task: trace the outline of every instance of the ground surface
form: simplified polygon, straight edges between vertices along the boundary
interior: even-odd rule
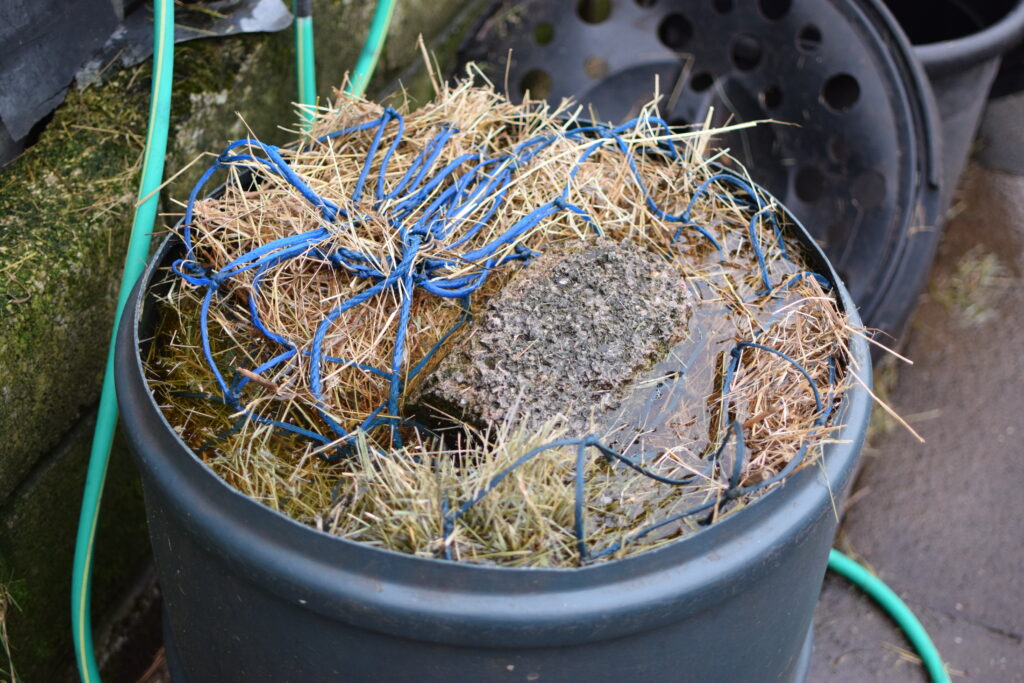
[[[1024,117],[1024,96],[990,107],[977,158],[963,180],[928,289],[915,316],[905,353],[915,364],[883,372],[882,387],[895,376],[889,401],[927,441],[921,445],[901,426],[874,435],[836,544],[866,563],[909,603],[931,634],[957,680],[991,683],[1024,683],[1024,461],[1019,450],[1024,428],[1024,290],[1019,285],[1024,272],[1024,148],[1019,129]],[[816,615],[814,655],[809,683],[919,683],[927,680],[920,666],[907,658],[908,643],[872,603],[839,578],[828,576]]]

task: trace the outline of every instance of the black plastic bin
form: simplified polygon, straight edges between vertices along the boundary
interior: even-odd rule
[[[641,0],[580,0],[568,3],[539,0],[496,0],[461,48],[459,74],[468,60],[483,64],[494,83],[507,87],[515,99],[526,92],[555,104],[568,95],[592,108],[598,118],[617,122],[630,118],[652,97],[658,77],[661,115],[674,124],[702,123],[713,110],[712,125],[770,119],[796,125],[762,125],[716,136],[713,145],[726,147],[754,178],[797,215],[824,250],[851,293],[867,326],[880,330],[883,343],[896,344],[925,284],[941,231],[940,182],[942,177],[939,119],[927,79],[899,25],[880,0]]]
[[[943,172],[942,207],[948,207],[966,163],[990,89],[996,77],[1004,53],[1024,42],[1024,0],[885,0],[914,46],[914,53],[924,67],[933,89],[941,119]]]
[[[142,475],[151,537],[164,602],[169,659],[177,682],[228,681],[589,681],[804,681],[809,660],[812,619],[837,522],[835,509],[852,480],[871,408],[867,391],[858,385],[849,391],[836,415],[843,425],[826,448],[823,466],[808,467],[745,509],[684,540],[639,555],[579,569],[521,569],[467,565],[394,553],[334,537],[300,524],[234,491],[195,457],[163,417],[147,386],[139,354],[154,322],[148,287],[179,247],[175,237],[164,242],[129,301],[117,339],[115,373],[123,427]],[[865,340],[854,338],[850,348],[862,377],[870,377],[870,360]],[[836,278],[814,246],[820,272]],[[846,310],[854,311],[845,289],[839,287]]]

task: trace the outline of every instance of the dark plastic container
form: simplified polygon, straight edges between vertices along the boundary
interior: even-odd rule
[[[943,171],[943,208],[949,205],[970,151],[990,89],[999,69],[1003,54],[1024,42],[1024,0],[885,0],[914,46],[914,53],[923,65],[932,86],[941,119]]]
[[[460,62],[483,63],[493,81],[520,98],[526,90],[555,104],[567,95],[592,108],[599,119],[625,121],[651,98],[658,77],[661,113],[670,123],[703,123],[713,110],[712,125],[773,119],[797,125],[762,125],[718,135],[713,145],[727,147],[744,168],[807,226],[847,285],[866,325],[881,331],[884,344],[899,339],[927,279],[941,231],[939,120],[928,81],[899,25],[880,0],[585,0],[558,2],[543,0],[504,0],[487,12],[460,50]]]
[[[118,332],[115,373],[123,427],[141,471],[156,567],[164,601],[169,656],[177,683],[212,681],[589,681],[795,682],[805,680],[809,657],[812,619],[837,521],[836,506],[850,485],[871,409],[866,389],[858,386],[849,391],[836,416],[844,425],[826,448],[823,467],[806,467],[779,488],[734,515],[684,540],[637,556],[579,569],[524,569],[483,567],[404,555],[329,536],[290,519],[236,492],[203,465],[177,436],[156,405],[145,380],[139,352],[153,325],[152,297],[145,295],[158,269],[166,265],[179,245],[174,238],[165,241],[135,289]],[[850,346],[861,376],[870,378],[870,360],[865,341],[855,337]],[[814,246],[818,271],[836,277]],[[840,284],[843,306],[854,311],[848,294]]]

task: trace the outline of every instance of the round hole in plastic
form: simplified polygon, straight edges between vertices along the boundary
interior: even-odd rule
[[[594,24],[598,24],[604,22],[611,16],[612,8],[612,0],[580,0],[577,6],[577,13],[580,19],[587,23]]]
[[[822,89],[822,100],[827,107],[837,112],[844,112],[853,107],[860,97],[860,87],[858,81],[850,74],[842,73],[831,76],[825,83]]]
[[[666,120],[702,121],[709,106],[715,106],[717,125],[730,117],[746,121],[767,118],[794,122],[797,126],[761,126],[728,134],[721,141],[781,202],[791,202],[794,212],[828,245],[835,262],[855,278],[853,294],[870,325],[897,334],[921,284],[911,264],[930,257],[929,238],[908,239],[909,225],[935,225],[939,209],[934,131],[921,123],[931,120],[923,76],[912,69],[913,53],[892,17],[879,11],[881,0],[701,0],[658,0],[648,9],[631,0],[612,0],[612,15],[599,29],[617,39],[595,41],[594,32],[577,17],[578,1],[518,0],[527,11],[482,33],[475,33],[463,57],[493,65],[496,73],[504,72],[510,47],[518,57],[509,70],[513,91],[529,69],[540,68],[551,74],[554,84],[549,100],[571,95],[589,103],[601,119],[623,122],[640,114],[638,102],[651,96],[655,78],[678,97],[663,113]],[[867,168],[880,172],[886,181],[884,200],[867,215],[862,203],[874,196],[869,192],[856,202],[851,194],[854,180]],[[756,35],[764,49],[760,64],[753,71],[742,72],[732,64],[732,41],[740,34]],[[688,41],[678,51],[659,45],[659,24],[671,13],[682,14],[693,29]],[[805,165],[813,165],[824,176],[825,192],[816,202],[806,202],[796,194],[796,173]],[[590,56],[604,57],[611,67],[605,79],[593,79],[584,72],[583,61]],[[551,22],[557,34],[549,46],[538,46],[532,33],[538,22]],[[773,97],[764,94],[772,85],[782,89],[782,102],[772,110]],[[814,34],[807,27],[815,26],[821,34],[821,44],[808,53]],[[577,58],[558,61],[550,57],[555,50]],[[884,0],[889,3],[925,4],[926,0]],[[939,0],[967,6],[972,0]],[[654,51],[635,48],[655,41]],[[826,83],[845,73],[857,82],[841,79]],[[987,0],[993,3],[1015,3],[1021,0]],[[684,71],[683,88],[674,86]],[[829,142],[837,132],[846,138]],[[758,131],[774,128],[771,136]]]
[[[866,169],[858,174],[854,179],[851,185],[851,198],[861,209],[868,210],[876,208],[882,205],[886,196],[886,182],[884,176],[875,169]]]
[[[597,79],[605,78],[609,71],[609,67],[607,61],[601,57],[591,56],[586,59],[583,66],[585,72],[590,78]]]
[[[779,20],[789,12],[791,5],[791,0],[759,0],[759,7],[762,15],[769,20]]]
[[[770,110],[775,109],[781,105],[783,98],[782,90],[776,85],[770,85],[759,93],[759,99],[762,106],[765,110]]]
[[[731,55],[732,61],[736,68],[742,71],[750,71],[756,68],[760,64],[763,54],[763,48],[760,41],[754,36],[750,34],[740,34],[734,38],[731,50]]]
[[[552,42],[555,36],[555,30],[553,24],[546,22],[542,22],[537,25],[534,30],[534,39],[537,44],[542,45],[546,45]]]
[[[663,19],[658,28],[658,35],[659,39],[664,45],[670,49],[678,51],[684,47],[693,35],[693,29],[692,25],[686,17],[678,13],[673,13],[668,15]]]
[[[635,3],[639,6],[644,8],[648,8],[654,6],[657,0],[635,0]]]
[[[708,90],[713,85],[714,81],[713,77],[708,72],[700,72],[693,75],[690,82],[691,89],[696,92],[702,92]]]
[[[553,85],[552,77],[545,71],[541,69],[532,69],[525,74],[520,82],[520,93],[524,96],[528,90],[532,99],[546,99],[551,92]]]
[[[814,165],[804,165],[797,172],[794,182],[794,188],[797,195],[801,200],[807,203],[812,203],[818,200],[825,194],[826,186],[826,181],[824,176],[820,170]]]
[[[814,24],[808,24],[803,27],[798,34],[797,39],[797,47],[803,52],[809,53],[818,49],[822,41],[822,34],[820,29]]]

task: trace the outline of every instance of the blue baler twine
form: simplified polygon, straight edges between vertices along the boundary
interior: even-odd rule
[[[600,228],[584,210],[567,199],[579,167],[597,150],[608,147],[622,152],[650,211],[666,222],[680,225],[670,240],[677,243],[685,229],[695,229],[724,257],[723,247],[706,228],[690,220],[693,207],[700,198],[729,184],[744,194],[753,211],[747,227],[764,289],[754,296],[780,296],[802,278],[812,278],[828,288],[830,282],[818,273],[800,272],[773,288],[757,233],[758,218],[766,217],[771,223],[781,253],[788,258],[774,206],[766,204],[748,181],[726,172],[716,173],[699,184],[682,213],[672,214],[658,206],[644,184],[635,160],[638,154],[659,155],[673,161],[680,158],[671,138],[656,145],[633,149],[621,136],[643,124],[670,134],[667,124],[657,116],[639,117],[617,127],[588,125],[530,138],[508,153],[488,158],[483,151],[461,155],[438,170],[435,166],[444,148],[459,130],[442,124],[389,192],[386,181],[388,165],[404,134],[404,117],[388,106],[379,118],[316,138],[315,145],[367,130],[374,134],[350,199],[358,206],[366,192],[373,192],[371,205],[376,221],[383,217],[400,238],[402,249],[396,261],[348,249],[327,249],[333,229],[321,226],[269,242],[236,257],[216,273],[197,262],[191,232],[196,200],[216,171],[234,166],[281,177],[318,211],[322,222],[336,229],[358,229],[369,216],[350,213],[316,193],[290,166],[279,148],[248,137],[231,143],[199,179],[189,196],[181,231],[186,256],[174,262],[172,270],[190,284],[206,288],[199,314],[203,354],[222,394],[206,397],[241,413],[223,437],[237,433],[248,419],[334,448],[335,454],[320,453],[321,458],[332,462],[350,453],[343,448],[356,434],[390,424],[393,447],[400,448],[398,405],[405,382],[416,377],[447,339],[471,318],[470,298],[492,271],[516,260],[527,265],[534,253],[516,242],[543,221],[565,210],[579,215],[600,235]],[[229,384],[215,362],[209,339],[209,309],[223,282],[249,271],[255,271],[249,296],[250,324],[283,350],[253,370],[259,376],[301,353],[310,357],[310,385],[316,409],[331,434],[321,434],[283,420],[273,420],[242,409],[239,398],[250,379],[238,376]],[[640,464],[652,454],[631,457],[607,447],[596,435],[556,440],[530,450],[498,474],[472,498],[453,509],[443,503],[444,557],[450,558],[455,523],[514,470],[549,449],[572,447],[576,449],[574,533],[581,563],[604,557],[664,526],[711,509],[720,503],[719,496],[643,528],[594,554],[587,548],[584,519],[584,463],[590,450],[663,484],[682,487],[713,474],[731,438],[735,438],[736,450],[723,499],[731,500],[781,482],[802,463],[812,439],[805,440],[792,460],[775,476],[750,486],[740,486],[745,449],[742,425],[735,419],[703,472],[675,479],[659,475]],[[317,259],[373,284],[331,309],[317,327],[310,351],[266,327],[259,315],[255,297],[265,271],[298,256]],[[533,209],[492,240],[458,256],[419,258],[420,248],[434,240],[449,239],[473,211],[490,201],[490,207],[443,250],[450,253],[480,232],[497,214],[516,171],[560,138],[590,141],[571,170],[567,184],[555,198]],[[390,368],[379,368],[324,354],[325,336],[339,318],[374,297],[390,290],[400,306]],[[324,364],[343,364],[388,380],[388,398],[349,432],[327,413],[322,378]],[[413,294],[415,289],[460,303],[464,313],[412,368],[404,380],[401,368]],[[800,363],[781,352],[750,340],[735,344],[726,370],[722,396],[727,396],[745,349],[774,354],[790,364],[807,380],[815,400],[818,428],[830,418],[835,396],[823,400],[812,377]],[[481,266],[476,273],[446,277],[444,270],[470,262]],[[381,154],[381,144],[389,124],[395,128],[394,138]],[[830,358],[830,392],[835,386],[835,360]],[[371,167],[379,154],[376,183],[370,181]],[[412,225],[405,222],[417,209],[421,213]]]

